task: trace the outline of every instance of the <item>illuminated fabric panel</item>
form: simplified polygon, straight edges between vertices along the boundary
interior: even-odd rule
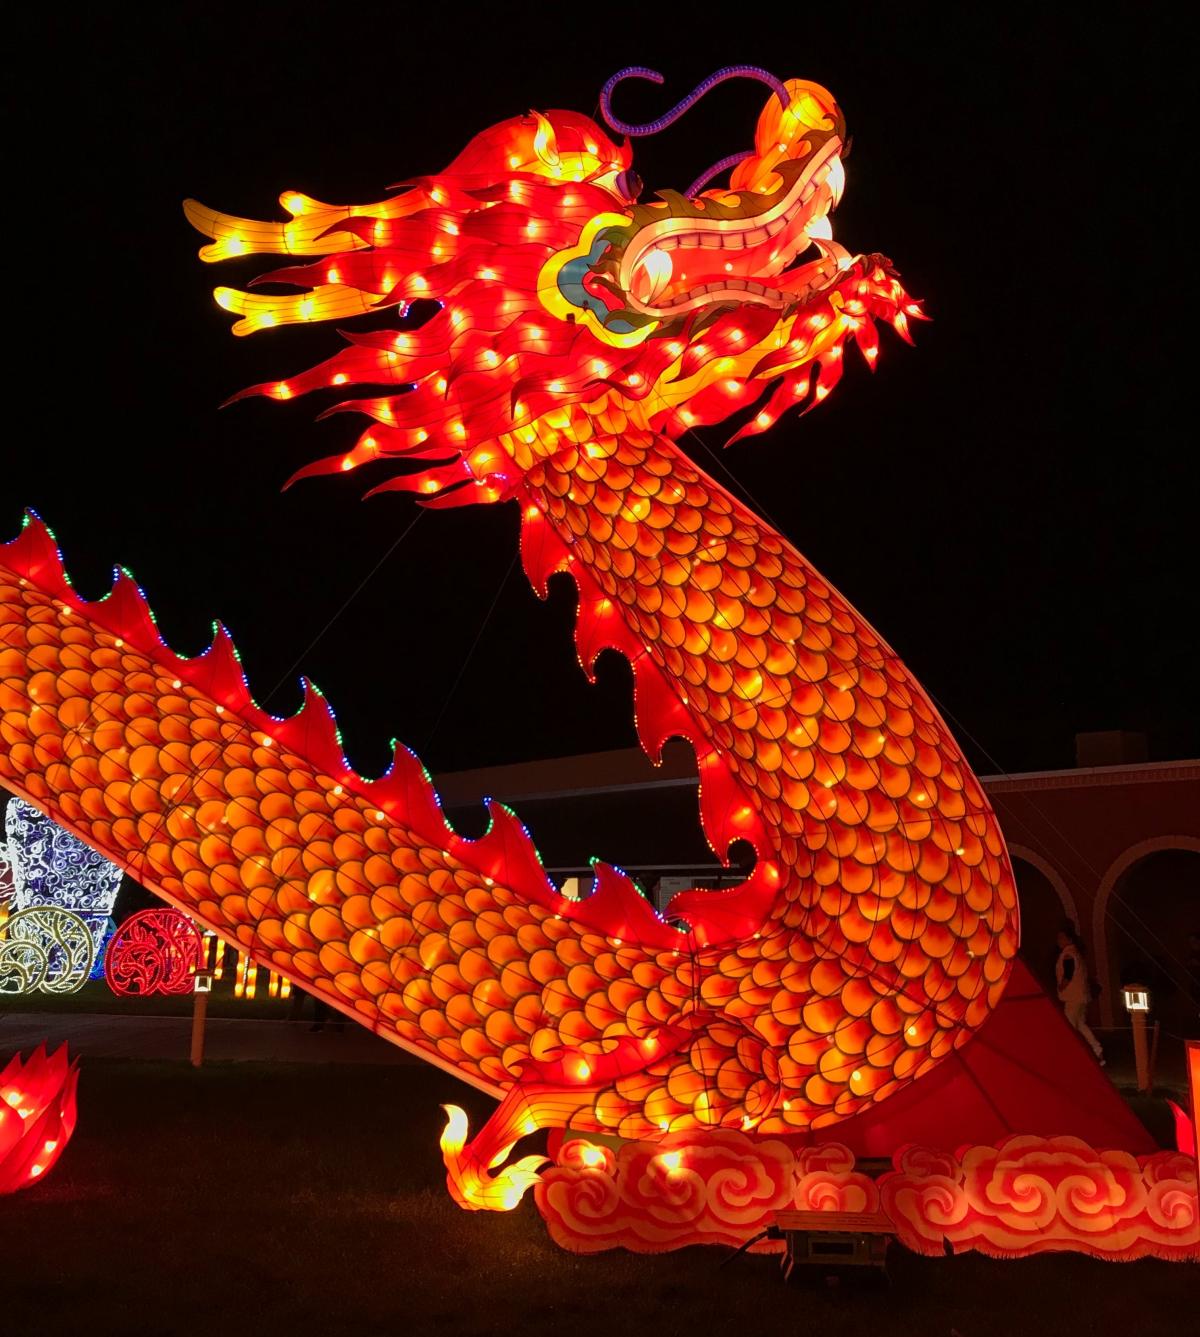
[[[49,905],[73,912],[86,924],[93,940],[93,958],[99,958],[120,885],[121,870],[32,805],[18,798],[7,803],[5,826],[15,888],[14,909]]]

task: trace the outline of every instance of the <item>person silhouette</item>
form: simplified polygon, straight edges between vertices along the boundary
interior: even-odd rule
[[[1089,1046],[1101,1066],[1105,1065],[1103,1049],[1087,1022],[1086,1015],[1091,993],[1081,941],[1072,923],[1065,921],[1056,936],[1058,951],[1055,968],[1057,995],[1062,1004],[1067,1021],[1081,1036]]]

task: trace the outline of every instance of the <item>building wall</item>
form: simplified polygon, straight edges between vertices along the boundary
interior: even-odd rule
[[[1023,955],[1042,978],[1054,931],[1065,917],[1078,925],[1093,973],[1103,986],[1096,1009],[1105,1026],[1120,1020],[1119,987],[1122,959],[1130,960],[1133,947],[1162,959],[1161,942],[1179,939],[1181,924],[1200,926],[1200,760],[1121,765],[981,778],[1001,820],[1028,909]],[[547,866],[557,872],[580,872],[593,854],[618,863],[646,883],[684,871],[711,878],[719,866],[700,836],[694,796],[695,769],[689,748],[669,749],[663,768],[655,769],[637,748],[439,776],[437,782],[453,822],[489,794],[516,806],[540,845]],[[1177,865],[1164,886],[1148,857],[1168,849],[1195,855],[1195,875]],[[1181,978],[1187,953],[1181,942],[1167,965]],[[1120,907],[1120,928],[1114,924],[1114,911]]]

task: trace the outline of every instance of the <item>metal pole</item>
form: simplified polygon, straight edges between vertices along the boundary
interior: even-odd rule
[[[205,1026],[209,993],[205,991],[198,991],[193,994],[194,1000],[191,1039],[190,1061],[193,1067],[198,1068],[202,1065],[204,1052]]]
[[[1151,1086],[1146,1020],[1146,1012],[1137,1010],[1130,1013],[1133,1034],[1137,1081],[1137,1088],[1140,1093],[1149,1093]]]

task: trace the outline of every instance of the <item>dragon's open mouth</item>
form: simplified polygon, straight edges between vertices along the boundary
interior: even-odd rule
[[[840,198],[845,178],[840,158],[841,140],[834,134],[817,149],[785,190],[781,190],[766,210],[735,222],[708,212],[709,201],[701,199],[687,215],[663,218],[640,229],[621,261],[619,280],[630,307],[664,320],[699,306],[725,301],[784,307],[825,281],[849,255],[833,240],[828,215]],[[813,244],[821,251],[819,258],[795,269],[788,269]]]

